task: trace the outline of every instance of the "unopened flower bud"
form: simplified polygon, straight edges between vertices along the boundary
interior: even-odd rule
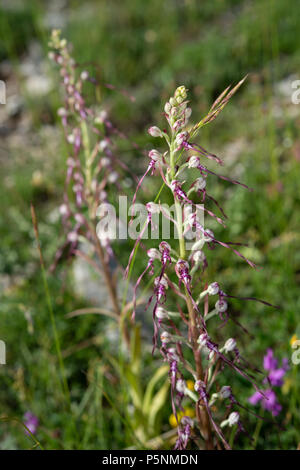
[[[229,398],[231,395],[231,387],[229,386],[223,386],[220,391],[219,394],[220,392],[220,397],[223,399]]]
[[[192,261],[193,259],[194,263],[198,264],[204,261],[205,261],[205,254],[200,250],[196,250],[198,251],[193,252],[192,257]]]
[[[163,307],[159,306],[158,306],[155,313],[156,317],[160,320],[163,320],[168,319],[168,313]]]
[[[206,186],[206,182],[205,178],[201,177],[200,177],[195,180],[194,187],[196,191],[204,190]]]
[[[188,133],[186,132],[181,132],[181,133],[177,135],[175,140],[177,145],[177,146],[181,146],[183,142],[187,139]]]
[[[149,158],[155,161],[159,161],[161,158],[161,154],[157,150],[153,149],[151,150],[150,150],[148,154]]]
[[[207,289],[209,295],[216,295],[219,291],[219,284],[217,282],[213,282],[215,283],[210,284]]]
[[[72,243],[77,241],[78,240],[78,236],[77,232],[73,231],[72,231],[68,234],[67,238],[69,242],[73,242]]]
[[[162,343],[167,343],[171,341],[171,336],[168,332],[164,331],[161,334],[160,338],[161,338]]]
[[[146,204],[147,211],[152,214],[159,213],[160,213],[160,206],[157,204],[153,202],[150,202]]]
[[[82,214],[78,213],[76,213],[75,216],[74,215],[76,221],[82,225],[86,224],[85,223],[85,219]]]
[[[162,286],[166,289],[168,289],[168,284],[167,280],[164,276],[160,279],[159,277],[155,278],[154,282],[155,286],[158,286],[159,284],[164,285]]]
[[[107,157],[102,157],[100,162],[103,167],[108,167],[110,164],[111,163],[109,158]]]
[[[73,144],[75,140],[75,138],[73,134],[69,134],[67,137],[67,139],[68,143]]]
[[[179,379],[176,384],[176,390],[180,393],[184,395],[187,387],[185,381],[183,379]]]
[[[99,114],[95,119],[95,123],[97,124],[101,124],[108,118],[108,114],[106,110],[102,110]]]
[[[168,348],[167,355],[168,353],[168,359],[174,361],[179,362],[180,360],[180,359],[175,348]]]
[[[159,246],[159,250],[161,253],[165,250],[171,251],[171,247],[167,242],[163,241],[164,242],[161,242]]]
[[[113,172],[111,173],[110,173],[108,177],[108,181],[111,183],[115,183],[118,180],[119,176],[117,172]]]
[[[229,415],[228,419],[228,423],[230,427],[231,427],[238,423],[240,417],[238,412],[233,412]]]
[[[170,102],[167,102],[164,107],[164,110],[166,114],[169,114],[171,110],[171,106]]]
[[[63,117],[67,116],[67,114],[68,114],[66,109],[62,107],[60,107],[57,111],[58,116]]]
[[[88,71],[82,71],[80,75],[80,78],[83,80],[87,80],[89,78],[89,74]]]
[[[171,110],[170,113],[172,117],[176,117],[178,113],[178,108],[174,106],[170,108],[172,109]]]
[[[237,344],[235,339],[231,338],[229,338],[226,342],[224,346],[224,349],[226,353],[232,351],[236,348],[236,344]]]
[[[205,383],[203,381],[199,380],[197,380],[194,385],[194,388],[196,392],[198,392],[205,388]]]
[[[148,133],[153,137],[163,137],[163,134],[161,130],[156,126],[153,126],[148,129]]]
[[[210,229],[206,229],[204,233],[204,241],[207,242],[211,242],[214,238],[214,234]]]
[[[197,342],[199,345],[199,347],[202,347],[206,345],[207,341],[209,338],[207,334],[206,333],[202,333],[198,338]]]
[[[151,259],[160,259],[161,257],[160,252],[155,248],[150,248],[147,252],[147,256]]]
[[[186,99],[187,95],[187,91],[185,86],[179,86],[175,91],[175,95],[174,93],[175,98],[182,97],[180,98]]]
[[[200,160],[198,156],[191,156],[188,163],[188,167],[191,168],[197,168],[200,164]]]
[[[107,140],[105,139],[103,140],[101,140],[98,145],[99,150],[102,151],[103,151],[108,148],[109,145]]]
[[[59,207],[59,211],[61,215],[65,215],[69,214],[69,210],[67,205],[65,204],[63,204]]]
[[[183,426],[187,426],[187,425],[191,427],[195,426],[194,425],[194,421],[193,423],[192,417],[191,419],[189,416],[183,416],[180,421],[181,425]]]
[[[218,300],[215,305],[216,310],[220,313],[223,313],[227,311],[228,305],[226,301],[224,300]]]
[[[189,270],[189,263],[185,260],[179,259],[176,264],[176,268],[179,270],[185,269]]]

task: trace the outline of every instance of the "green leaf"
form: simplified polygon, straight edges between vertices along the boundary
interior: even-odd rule
[[[158,413],[160,410],[165,404],[169,388],[169,380],[166,380],[166,381],[153,398],[152,402],[150,407],[148,419],[150,429],[154,427],[156,418]]]
[[[147,387],[145,392],[143,406],[144,414],[146,415],[150,414],[149,413],[153,396],[154,389],[156,385],[159,381],[161,379],[168,373],[169,368],[170,367],[166,365],[162,365],[156,372],[150,380]]]

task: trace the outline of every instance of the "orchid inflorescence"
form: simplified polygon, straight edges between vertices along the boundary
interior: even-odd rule
[[[138,279],[135,288],[135,296],[139,285],[146,273],[153,275],[157,268],[159,274],[155,277],[152,294],[147,305],[153,305],[153,321],[154,325],[153,352],[157,347],[160,335],[160,351],[164,359],[169,365],[172,409],[178,425],[177,449],[185,449],[191,439],[201,448],[201,437],[207,449],[220,448],[222,444],[226,449],[231,449],[224,434],[224,428],[236,426],[237,431],[246,432],[237,408],[244,408],[238,401],[229,386],[220,387],[217,380],[226,366],[253,384],[258,396],[263,396],[246,362],[241,355],[235,339],[230,337],[221,345],[214,341],[209,326],[209,320],[214,317],[219,317],[222,326],[229,318],[229,299],[234,297],[223,291],[221,285],[215,281],[208,284],[204,279],[204,272],[207,268],[206,249],[213,249],[218,245],[231,250],[251,266],[256,266],[236,249],[234,243],[219,241],[211,229],[205,228],[193,211],[196,206],[195,197],[199,197],[202,204],[200,209],[218,223],[225,227],[226,214],[219,204],[208,192],[207,188],[211,175],[249,189],[246,185],[234,179],[215,173],[206,166],[205,160],[210,160],[219,165],[223,164],[221,159],[194,142],[200,128],[214,120],[233,94],[243,82],[243,80],[231,90],[226,89],[214,103],[207,116],[193,127],[189,123],[192,112],[187,99],[187,89],[180,85],[164,107],[164,115],[168,123],[170,131],[162,130],[156,126],[150,127],[148,131],[152,137],[164,139],[168,149],[163,153],[153,148],[149,153],[150,162],[145,173],[141,179],[134,197],[134,203],[145,176],[156,172],[161,176],[163,185],[171,192],[175,208],[174,215],[165,213],[161,201],[152,201],[147,204],[148,217],[143,230],[152,224],[153,213],[160,213],[171,220],[178,236],[178,249],[163,240],[158,247],[150,248],[147,253],[149,260],[145,269]],[[183,416],[183,400],[191,400],[195,403],[196,421],[187,415],[178,420],[177,415]],[[196,234],[196,240],[188,253],[186,247],[186,236],[192,229]],[[196,169],[200,174],[190,185],[184,179],[186,173]],[[217,405],[219,418],[224,401],[225,418],[219,425],[214,411]],[[133,256],[141,240],[142,234],[136,242],[127,267],[126,274],[132,262]],[[204,207],[206,199],[210,200],[220,215]],[[186,385],[186,378],[194,380],[194,391],[190,390]],[[199,292],[199,276],[203,291]],[[214,306],[210,308],[211,298]]]
[[[114,255],[109,234],[100,234],[97,223],[97,218],[101,218],[104,214],[99,213],[99,207],[103,212],[109,205],[109,194],[117,188],[119,195],[125,191],[124,176],[129,177],[129,171],[126,165],[118,156],[118,149],[114,137],[128,139],[125,135],[118,131],[109,118],[107,110],[98,105],[88,105],[85,90],[86,83],[90,83],[98,94],[100,83],[76,62],[70,54],[70,46],[65,39],[61,39],[60,30],[53,30],[49,45],[52,49],[48,56],[59,66],[64,92],[64,106],[58,109],[58,114],[61,119],[69,155],[67,161],[64,200],[59,209],[66,234],[66,241],[58,251],[52,269],[54,269],[59,261],[64,256],[81,256],[95,269],[103,272],[114,313],[120,318],[120,309],[116,284],[111,271],[110,263]],[[86,240],[93,253],[87,253],[81,250],[80,240]],[[94,254],[100,262],[100,268],[94,258]],[[106,84],[106,88],[115,88]]]

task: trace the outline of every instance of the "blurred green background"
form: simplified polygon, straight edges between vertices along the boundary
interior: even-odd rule
[[[49,34],[52,28],[60,28],[71,43],[76,60],[83,64],[97,64],[102,83],[110,83],[135,97],[134,103],[121,94],[103,89],[103,101],[118,128],[147,149],[151,149],[151,142],[145,131],[149,125],[163,123],[162,106],[177,86],[183,84],[190,89],[194,120],[204,115],[213,99],[226,87],[248,74],[248,79],[216,121],[201,132],[201,144],[225,159],[226,174],[241,180],[256,190],[252,193],[216,181],[213,193],[230,217],[227,232],[216,232],[222,239],[249,243],[244,253],[262,267],[255,272],[226,250],[210,258],[210,271],[232,295],[259,297],[282,307],[277,311],[258,304],[234,301],[235,314],[253,335],[239,338],[245,356],[260,368],[266,347],[272,347],[279,358],[292,356],[290,340],[293,335],[300,337],[299,313],[300,255],[299,215],[300,199],[299,167],[300,161],[300,106],[292,102],[292,81],[299,79],[300,39],[300,3],[293,0],[135,0],[24,2],[9,0],[0,3],[0,79],[6,81],[7,105],[0,105],[1,220],[0,281],[0,338],[7,343],[7,365],[1,367],[0,415],[21,418],[28,409],[40,418],[39,439],[46,448],[122,448],[132,445],[132,436],[120,418],[121,409],[112,409],[104,396],[116,393],[104,352],[113,348],[114,332],[104,320],[91,316],[70,320],[65,317],[68,312],[94,302],[85,295],[86,286],[80,291],[71,265],[67,261],[55,275],[48,278],[72,392],[73,407],[81,420],[75,435],[58,384],[52,337],[30,216],[30,201],[38,212],[43,252],[48,267],[63,237],[57,209],[62,199],[66,155],[61,128],[56,115],[61,98],[58,73],[47,58]],[[264,422],[257,444],[258,448],[296,448],[300,442],[299,367],[292,365],[279,398],[284,409],[278,419],[285,430],[279,433]],[[21,425],[12,421],[0,422],[0,448],[28,448],[31,444]],[[124,148],[123,157],[139,176],[147,164],[139,152]],[[149,353],[151,340],[149,336],[143,380],[147,381],[160,360],[153,364]],[[237,377],[235,385],[244,404],[251,392],[248,385]],[[160,416],[162,430],[167,432],[170,407],[166,406]],[[124,267],[129,252],[115,246]],[[251,448],[249,441],[242,435],[237,444],[242,448]],[[155,196],[158,186],[154,180],[148,182],[148,190]],[[246,415],[247,426],[254,430],[256,420]],[[142,256],[136,267],[136,273],[141,272]]]

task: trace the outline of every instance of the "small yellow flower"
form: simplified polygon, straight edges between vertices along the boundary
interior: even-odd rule
[[[194,391],[194,382],[191,380],[187,380],[186,383],[188,389],[192,391]]]
[[[298,340],[297,335],[295,334],[291,337],[290,341],[290,345],[292,346],[294,342]]]
[[[288,394],[290,390],[293,383],[292,379],[290,378],[286,378],[283,385],[282,385],[281,389],[283,394],[286,395]]]
[[[181,420],[183,416],[187,416],[191,418],[194,418],[195,416],[195,412],[193,408],[189,407],[188,407],[183,410],[185,411],[179,411],[177,414],[178,423],[180,423]],[[173,426],[173,428],[177,427],[177,422],[176,418],[174,414],[171,414],[169,418],[169,422],[172,428]]]
[[[195,412],[194,408],[188,407],[184,409],[184,416],[189,416],[187,417],[194,418],[195,416]]]

